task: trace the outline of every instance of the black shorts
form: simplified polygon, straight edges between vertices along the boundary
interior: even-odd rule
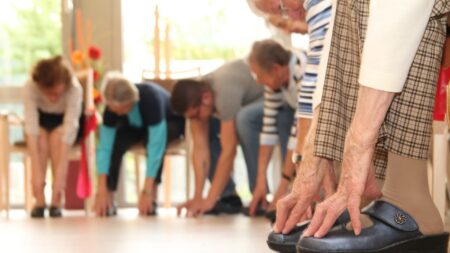
[[[64,118],[64,114],[57,114],[44,112],[40,110],[38,110],[39,116],[39,126],[45,130],[49,133],[50,133],[58,127],[62,125],[63,123]],[[79,143],[81,139],[83,134],[84,122],[84,114],[82,113],[79,119],[79,127],[75,143]]]

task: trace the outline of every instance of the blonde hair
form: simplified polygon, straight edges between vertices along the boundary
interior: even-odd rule
[[[107,103],[119,104],[119,105],[132,102],[135,102],[139,100],[139,93],[135,85],[129,81],[125,78],[123,76],[120,72],[115,71],[111,71],[106,74],[102,82],[102,93],[103,97]]]

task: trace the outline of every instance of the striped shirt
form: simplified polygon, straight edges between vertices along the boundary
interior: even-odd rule
[[[306,11],[306,21],[308,25],[309,43],[309,49],[307,53],[307,62],[304,76],[299,86],[298,101],[298,117],[305,118],[312,118],[313,112],[313,97],[316,87],[319,65],[324,44],[325,36],[328,30],[330,21],[332,16],[332,7],[331,0],[306,0],[304,3],[304,7]]]
[[[307,57],[305,52],[301,51],[302,52],[293,52],[289,65],[290,78],[287,87],[275,91],[265,86],[264,101],[263,120],[263,124],[260,135],[260,145],[265,145],[272,146],[278,144],[279,140],[277,122],[277,116],[281,108],[286,105],[295,110],[297,105],[298,82],[302,80],[304,72],[304,66],[306,65]],[[291,134],[288,145],[288,149],[293,149],[296,144],[296,120],[294,120],[291,129]]]

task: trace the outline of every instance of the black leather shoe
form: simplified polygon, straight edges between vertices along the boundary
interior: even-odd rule
[[[53,218],[57,218],[62,217],[62,213],[61,208],[53,206],[50,206],[49,209],[49,216]]]
[[[109,207],[106,213],[106,216],[109,217],[113,216],[117,216],[117,205],[118,204],[114,203],[110,206],[112,207]]]
[[[242,202],[239,196],[235,195],[230,195],[232,196],[223,197],[218,201],[214,207],[214,208],[209,211],[204,213],[206,215],[210,215],[231,214],[238,214],[242,211],[243,206]]]
[[[276,210],[269,210],[271,211],[267,211],[265,214],[266,219],[268,219],[272,225],[273,224],[274,224],[276,220]]]
[[[156,212],[157,208],[157,204],[156,202],[152,202],[153,210],[151,212],[147,212],[147,216],[153,216],[157,215],[157,210]]]
[[[258,207],[255,212],[254,217],[261,217],[265,216],[266,212],[266,210],[260,207]],[[246,208],[243,208],[241,212],[246,216],[249,216],[250,217],[249,207],[244,207]]]
[[[33,218],[44,218],[45,211],[45,207],[33,207],[33,208],[30,215],[32,219]]]
[[[310,222],[306,221],[298,225],[288,234],[277,233],[271,232],[268,237],[267,242],[269,248],[275,251],[286,253],[296,253],[296,246],[303,232],[308,226]],[[346,211],[338,218],[334,226],[342,224],[346,224],[350,220],[349,213]]]
[[[444,233],[436,235],[428,236],[423,235],[419,230],[416,222],[409,214],[397,207],[384,201],[379,200],[374,202],[364,210],[363,213],[369,215],[372,220],[373,224],[370,228],[364,228],[359,236],[355,236],[353,232],[346,229],[345,225],[337,226],[331,229],[325,238],[303,237],[299,240],[297,247],[298,252],[303,253],[334,253],[338,252],[355,253],[447,253],[448,240],[449,236],[448,233]]]

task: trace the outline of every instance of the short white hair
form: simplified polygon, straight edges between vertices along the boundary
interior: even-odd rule
[[[139,100],[139,93],[136,86],[124,77],[120,72],[116,71],[111,71],[106,73],[102,81],[101,87],[101,91],[104,99],[105,99],[106,103],[111,103],[120,105],[132,102],[135,102]]]

